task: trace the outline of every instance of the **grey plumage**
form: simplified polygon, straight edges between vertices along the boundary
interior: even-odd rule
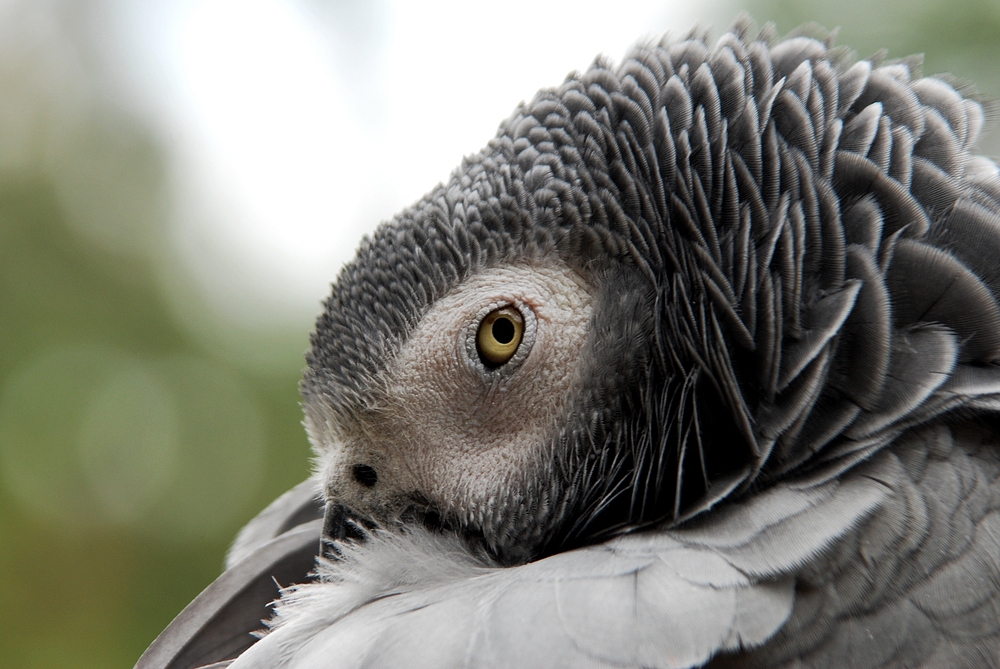
[[[913,62],[857,62],[820,39],[797,37],[778,42],[741,22],[711,47],[701,37],[637,47],[617,68],[602,61],[517,109],[482,152],[466,159],[449,181],[378,230],[341,274],[318,322],[302,390],[314,444],[335,435],[349,451],[386,413],[392,364],[431,308],[469,279],[495,267],[558,261],[596,286],[579,375],[539,456],[545,465],[513,473],[487,497],[460,504],[418,488],[392,497],[392,509],[323,481],[330,504],[354,502],[358,515],[345,526],[365,543],[338,542],[318,567],[318,582],[286,590],[268,635],[233,666],[396,666],[401,659],[431,666],[983,667],[1000,665],[1000,460],[996,415],[1000,405],[1000,172],[994,163],[969,153],[984,121],[982,107],[940,79],[920,77]],[[246,530],[234,557],[245,559],[310,513],[311,488]]]

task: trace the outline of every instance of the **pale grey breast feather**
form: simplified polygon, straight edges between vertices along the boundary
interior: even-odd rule
[[[233,666],[297,668],[424,666],[448,667],[563,666],[758,667],[838,666],[842,661],[870,669],[910,666],[985,667],[1000,658],[1000,457],[992,428],[965,422],[952,427],[937,423],[911,430],[885,450],[835,479],[821,482],[815,477],[795,477],[737,503],[727,503],[678,529],[633,534],[519,567],[497,569],[453,535],[431,534],[418,527],[403,535],[375,533],[367,544],[342,546],[344,559],[319,565],[320,582],[285,590],[271,632]]]
[[[272,631],[233,664],[233,669],[260,667],[299,669],[414,666],[441,667],[573,667],[652,666],[670,669],[700,666],[721,651],[755,647],[772,637],[792,615],[795,586],[792,574],[869,515],[887,498],[894,460],[884,456],[863,464],[839,480],[817,485],[781,484],[684,529],[627,535],[600,545],[563,553],[519,567],[497,568],[471,553],[462,540],[416,528],[404,534],[376,533],[364,544],[344,546],[341,560],[320,562],[318,582],[289,588],[277,608]]]

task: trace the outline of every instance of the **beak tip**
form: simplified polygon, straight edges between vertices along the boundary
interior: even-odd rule
[[[348,541],[362,543],[366,541],[371,531],[375,530],[377,525],[374,521],[360,514],[343,504],[335,502],[327,502],[325,506],[323,530],[321,542],[324,554],[330,549],[332,544]],[[340,554],[334,546],[334,553]]]

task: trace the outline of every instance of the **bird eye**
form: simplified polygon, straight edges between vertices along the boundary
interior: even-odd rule
[[[476,339],[477,350],[482,361],[489,366],[499,366],[504,364],[512,358],[520,345],[524,334],[524,320],[519,310],[511,306],[507,306],[493,311],[486,315],[480,323]]]

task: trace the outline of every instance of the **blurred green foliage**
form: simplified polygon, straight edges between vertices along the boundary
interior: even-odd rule
[[[182,607],[218,574],[225,548],[237,529],[266,503],[308,474],[308,448],[300,423],[297,389],[299,365],[293,363],[282,373],[256,375],[208,355],[177,326],[148,267],[83,243],[69,226],[48,173],[6,173],[0,180],[0,463],[4,475],[0,489],[0,586],[10,612],[0,630],[0,667],[127,667]],[[139,399],[172,398],[181,427],[173,438],[181,448],[194,444],[200,451],[167,454],[183,465],[156,492],[161,506],[137,515],[114,512],[88,472],[86,441],[87,415],[101,420],[101,402],[119,412],[133,398],[135,369],[154,384],[167,378],[165,394],[139,392]],[[96,470],[123,485],[125,498],[110,500],[120,509],[140,499],[128,496],[137,468],[122,460],[156,422],[148,403],[134,402],[135,411],[125,411],[117,422],[92,429],[119,432],[121,450],[97,454]],[[307,346],[303,331],[296,354]],[[210,520],[218,511],[222,522]]]
[[[238,528],[273,498],[308,474],[308,446],[301,425],[297,386],[309,324],[289,324],[294,332],[255,337],[214,316],[189,293],[169,291],[186,283],[176,258],[169,253],[165,217],[165,151],[145,121],[121,110],[85,75],[86,49],[57,32],[20,49],[0,48],[0,587],[8,614],[0,628],[0,667],[129,667],[170,619],[219,573],[226,547]],[[948,71],[976,84],[986,100],[1000,100],[1000,4],[995,0],[911,0],[826,2],[793,0],[760,0],[739,5],[709,5],[704,15],[723,27],[743,8],[786,33],[807,20],[841,30],[837,41],[867,55],[887,47],[890,58],[925,52],[925,73]],[[982,145],[986,153],[1000,155],[1000,132],[993,131]],[[228,353],[212,342],[238,342]]]
[[[169,286],[183,284],[183,271],[170,251],[164,212],[166,168],[163,146],[144,122],[94,91],[98,85],[71,65],[86,58],[64,32],[30,41],[9,38],[0,49],[0,587],[8,614],[0,628],[0,667],[129,667],[170,620],[220,572],[225,549],[239,527],[276,496],[308,475],[310,451],[300,423],[297,386],[310,324],[296,322],[294,334],[254,336],[214,316],[192,293],[168,294]],[[265,366],[221,351],[197,329],[212,330],[218,341],[255,342]],[[25,16],[3,16],[16,25]]]

